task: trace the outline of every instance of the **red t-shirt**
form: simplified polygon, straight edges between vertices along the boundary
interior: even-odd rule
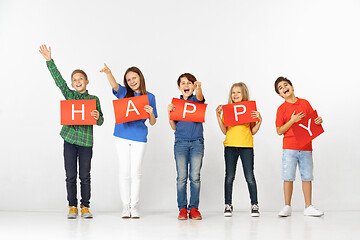
[[[290,120],[293,113],[295,110],[295,114],[297,114],[301,112],[305,113],[305,116],[308,116],[313,110],[313,109],[308,101],[304,99],[298,98],[297,97],[297,101],[294,103],[290,103],[285,101],[282,105],[280,105],[277,111],[276,123],[276,127],[280,127],[287,123]],[[283,144],[283,149],[287,149],[307,151],[312,151],[312,142],[302,147],[299,147],[297,143],[296,138],[293,132],[292,127],[291,126],[289,130],[288,131],[284,133]]]

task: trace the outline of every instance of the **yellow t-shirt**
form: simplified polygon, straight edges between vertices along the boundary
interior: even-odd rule
[[[253,137],[250,126],[250,123],[240,125],[232,126],[227,127],[227,131],[225,141],[223,142],[224,146],[235,147],[253,147]],[[223,118],[222,119],[224,122]]]

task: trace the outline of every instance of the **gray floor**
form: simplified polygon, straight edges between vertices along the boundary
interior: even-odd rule
[[[122,219],[119,212],[114,213],[106,212],[94,212],[94,219],[80,219],[70,220],[66,219],[66,213],[54,212],[0,212],[0,239],[88,239],[182,239],[279,239],[304,239],[308,240],[331,239],[360,239],[360,212],[326,212],[324,217],[316,218],[303,216],[301,212],[293,212],[293,216],[286,218],[278,218],[275,212],[262,212],[260,218],[251,218],[248,212],[234,212],[233,218],[224,218],[221,212],[213,212],[203,213],[203,220],[199,221],[191,220],[181,221],[177,220],[177,213],[169,212],[155,213],[145,212],[140,219]]]

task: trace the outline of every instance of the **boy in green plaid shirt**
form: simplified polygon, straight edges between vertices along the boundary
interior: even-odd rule
[[[79,161],[79,176],[81,183],[81,216],[85,218],[92,218],[92,215],[89,210],[90,196],[90,175],[93,140],[93,125],[63,125],[60,135],[64,140],[64,157],[66,176],[67,198],[69,205],[69,211],[68,218],[77,218],[77,207],[78,203],[77,196],[77,161]],[[42,45],[39,51],[46,60],[47,66],[56,84],[60,89],[66,100],[96,99],[96,110],[91,111],[91,115],[97,120],[97,125],[101,126],[104,120],[98,97],[88,94],[86,87],[89,81],[85,72],[81,70],[74,70],[71,76],[72,80],[71,86],[76,90],[70,90],[65,81],[62,77],[51,57],[51,47],[47,48],[46,45]]]

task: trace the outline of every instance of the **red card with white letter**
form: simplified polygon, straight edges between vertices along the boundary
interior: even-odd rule
[[[179,121],[201,122],[205,122],[205,115],[207,104],[194,102],[175,98],[174,99],[173,97],[172,102],[175,106],[175,111],[170,112],[170,120]]]
[[[61,100],[60,104],[61,116],[61,125],[96,125],[97,121],[92,115],[91,117],[91,112],[96,109],[96,102],[95,98],[90,100]]]
[[[310,115],[305,117],[297,123],[293,124],[292,129],[296,138],[297,141],[300,147],[304,146],[310,142],[315,138],[324,132],[324,131],[321,125],[319,125],[315,124],[315,120],[318,116],[318,115],[315,109]]]
[[[116,124],[132,121],[142,119],[149,119],[151,115],[144,110],[144,106],[149,105],[148,96],[149,95],[139,95],[141,96],[129,97],[131,98],[126,98],[115,100],[113,100],[113,103],[115,115],[115,120]]]
[[[225,127],[243,124],[253,122],[257,122],[259,118],[253,118],[251,115],[252,111],[257,111],[256,105],[256,101],[243,101],[241,102],[224,105],[222,106],[223,110],[224,123]]]

